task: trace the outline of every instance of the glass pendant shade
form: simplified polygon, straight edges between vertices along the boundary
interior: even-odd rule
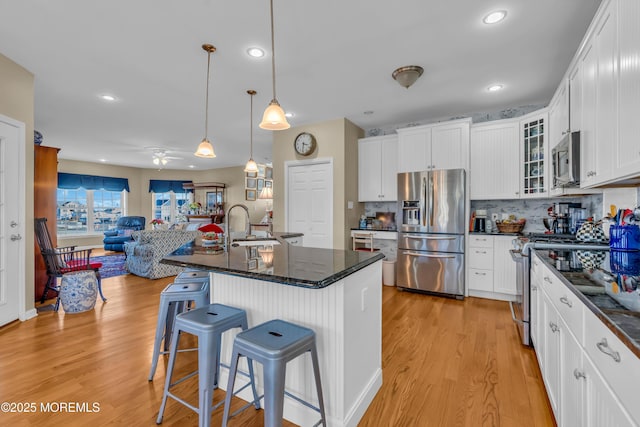
[[[244,172],[258,172],[258,167],[256,162],[251,158],[250,158],[245,167]]]
[[[271,187],[263,187],[260,194],[258,198],[261,199],[273,199],[273,191]]]
[[[284,112],[277,100],[273,99],[265,111],[263,115],[262,121],[259,125],[260,128],[268,130],[283,130],[291,128],[289,123],[288,123]]]
[[[212,145],[209,141],[209,140],[205,138],[202,141],[199,145],[195,153],[194,154],[199,157],[206,158],[215,158],[216,156]]]

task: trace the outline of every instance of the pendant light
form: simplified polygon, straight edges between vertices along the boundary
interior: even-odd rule
[[[259,125],[260,128],[268,130],[284,130],[290,128],[290,124],[288,123],[284,112],[276,98],[276,88],[275,65],[274,29],[273,8],[273,0],[270,0],[271,33],[272,55],[272,78],[273,98],[264,113],[262,121]]]
[[[211,54],[217,49],[213,45],[209,44],[203,44],[202,47],[208,54],[207,71],[206,96],[205,107],[205,135],[202,141],[199,145],[195,153],[194,152],[195,156],[206,158],[215,158],[216,156],[212,145],[208,139],[208,118],[209,96],[210,63]]]
[[[253,97],[257,92],[254,90],[247,90],[247,92],[250,96],[251,101],[250,114],[250,154],[250,158],[245,167],[244,172],[258,172],[258,167],[252,156],[253,144]]]

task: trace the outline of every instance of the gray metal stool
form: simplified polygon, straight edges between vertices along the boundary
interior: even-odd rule
[[[209,271],[204,270],[192,269],[185,269],[184,271],[179,273],[174,280],[174,283],[183,282],[209,281]]]
[[[282,320],[272,320],[240,333],[235,337],[227,390],[233,389],[239,356],[247,356],[251,365],[251,359],[263,364],[265,394],[264,427],[275,427],[282,426],[284,397],[286,395],[320,413],[321,418],[314,426],[321,425],[326,426],[326,421],[314,331]],[[313,365],[319,408],[289,393],[285,389],[286,363],[310,350]],[[232,395],[227,393],[225,402],[222,426],[227,426]]]
[[[148,380],[152,381],[157,367],[158,359],[160,354],[167,354],[169,349],[174,320],[177,314],[183,312],[193,300],[197,308],[208,306],[210,302],[209,289],[209,280],[202,281],[175,283],[170,284],[161,292],[160,297],[159,309],[155,337],[154,348],[151,367]],[[160,348],[163,341],[164,347],[162,352]]]
[[[223,399],[212,407],[213,391],[218,385],[220,360],[221,334],[236,327],[247,331],[247,318],[244,310],[220,304],[212,304],[208,306],[176,315],[175,328],[171,342],[169,363],[166,376],[163,398],[156,422],[160,424],[162,420],[167,398],[171,397],[199,414],[199,427],[210,426],[211,412],[224,403]],[[198,336],[198,369],[171,384],[171,379],[177,354],[178,343],[181,332],[185,332]],[[197,408],[170,392],[172,387],[191,377],[197,373],[199,377],[199,403]],[[236,394],[251,385],[255,401],[246,405],[236,412],[240,412],[253,404],[259,409],[259,401],[256,390],[252,364],[249,359],[249,373],[245,375],[250,379],[249,383],[239,389]],[[234,393],[232,388],[227,388],[227,396],[231,397]]]

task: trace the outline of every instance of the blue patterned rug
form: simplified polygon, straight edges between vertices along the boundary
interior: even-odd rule
[[[102,267],[100,268],[100,272],[102,279],[106,278],[128,274],[124,266],[125,260],[125,254],[114,254],[114,255],[91,257],[91,261],[96,262],[102,262]]]

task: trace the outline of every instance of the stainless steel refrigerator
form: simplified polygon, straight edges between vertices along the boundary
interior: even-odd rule
[[[465,205],[465,169],[454,169],[452,170],[436,170],[398,174],[398,213],[400,217],[399,223],[397,273],[396,281],[398,287],[430,293],[444,294],[462,299],[464,295],[464,235],[466,226]]]

